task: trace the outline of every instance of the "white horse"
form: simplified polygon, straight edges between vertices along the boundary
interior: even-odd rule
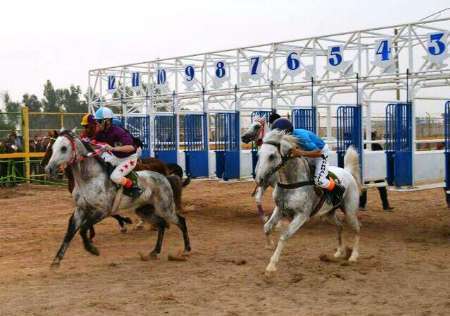
[[[267,123],[264,117],[256,117],[248,129],[242,134],[241,139],[243,143],[255,142],[257,147],[261,146],[264,136],[269,132],[269,128]],[[258,215],[263,223],[267,221],[262,204],[262,198],[264,193],[270,185],[270,187],[274,188],[277,182],[277,175],[275,174],[263,185],[257,185],[253,193],[256,202]]]
[[[269,220],[264,226],[264,230],[269,246],[273,245],[270,235],[274,227],[282,217],[293,218],[286,230],[282,232],[277,246],[266,269],[266,274],[270,275],[277,270],[276,266],[279,260],[282,251],[288,239],[311,217],[315,215],[325,215],[336,224],[338,235],[338,247],[334,257],[342,257],[345,253],[345,248],[341,235],[343,227],[335,212],[336,208],[325,200],[322,192],[314,187],[314,183],[308,162],[305,158],[289,158],[291,150],[298,145],[296,138],[274,129],[265,136],[259,152],[259,158],[256,170],[256,183],[264,187],[274,174],[278,174],[279,182],[276,186],[273,195],[276,206]],[[359,239],[360,225],[356,215],[358,207],[360,192],[360,172],[358,154],[354,148],[350,147],[347,151],[344,160],[345,168],[332,167],[328,170],[335,174],[346,190],[342,202],[339,207],[344,211],[347,221],[355,232],[353,248],[349,261],[356,262],[359,255]]]

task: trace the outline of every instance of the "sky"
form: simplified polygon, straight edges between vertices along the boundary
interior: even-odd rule
[[[56,88],[64,88],[72,84],[81,86],[84,92],[87,87],[88,69],[145,61],[154,59],[272,42],[416,21],[432,13],[450,6],[449,0],[430,0],[426,1],[408,0],[380,0],[374,1],[350,0],[330,1],[326,0],[306,1],[270,0],[177,1],[98,0],[56,1],[45,0],[33,1],[16,0],[1,2],[0,8],[0,93],[8,92],[14,100],[20,100],[23,93],[32,93],[41,97],[44,83],[50,78]]]

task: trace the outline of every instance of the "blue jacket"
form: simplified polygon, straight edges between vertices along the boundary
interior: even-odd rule
[[[304,129],[294,129],[292,135],[296,137],[298,141],[299,146],[304,150],[309,151],[322,150],[325,145],[325,142],[318,136],[312,132]]]

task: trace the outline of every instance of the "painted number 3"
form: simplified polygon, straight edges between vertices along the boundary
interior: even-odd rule
[[[444,41],[443,42],[444,33],[440,32],[441,33],[436,33],[430,34],[428,49],[429,54],[436,56],[440,55],[444,53],[446,49],[446,45]]]

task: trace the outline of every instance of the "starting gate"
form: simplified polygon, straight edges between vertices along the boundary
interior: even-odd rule
[[[233,112],[231,113],[216,113],[214,117],[215,135],[216,172],[217,177],[222,178],[226,180],[240,177],[240,157],[239,118],[239,112]]]
[[[258,154],[257,156],[258,147],[257,145],[254,141],[252,144],[252,174],[254,179],[256,175],[255,171],[258,159]],[[260,117],[264,118],[266,122],[266,124],[268,124],[270,113],[271,115],[272,111],[253,111],[251,114],[251,122],[253,122],[255,118]]]
[[[316,120],[316,109],[317,108],[314,107],[310,108],[304,108],[294,109],[292,112],[292,121],[294,128],[299,128],[308,130],[312,132],[317,133]]]
[[[406,103],[400,103],[388,104],[386,108],[386,123],[385,127],[386,149],[387,175],[387,180],[390,185],[400,186],[413,185],[413,152],[412,129],[412,104],[408,102]]]
[[[450,165],[449,167],[450,161],[450,101],[445,102],[445,114],[444,118],[445,132],[445,183],[446,199],[448,207],[450,207]]]
[[[125,128],[135,137],[139,138],[143,144],[142,152],[141,157],[146,158],[150,157],[150,119],[148,115],[141,116],[128,116],[127,118],[121,117],[122,123],[126,121]]]
[[[209,176],[208,161],[208,151],[207,116],[206,114],[186,114],[184,117],[184,134],[185,152],[186,174],[191,177],[205,177]]]
[[[178,147],[177,134],[177,121],[175,115],[156,115],[154,119],[154,153],[155,157],[167,163],[177,163],[177,151]]]
[[[347,149],[350,145],[353,145],[359,153],[360,161],[361,163],[362,145],[362,114],[360,105],[353,106],[339,106],[337,110],[337,150],[338,166],[344,168],[344,159],[345,153]]]

